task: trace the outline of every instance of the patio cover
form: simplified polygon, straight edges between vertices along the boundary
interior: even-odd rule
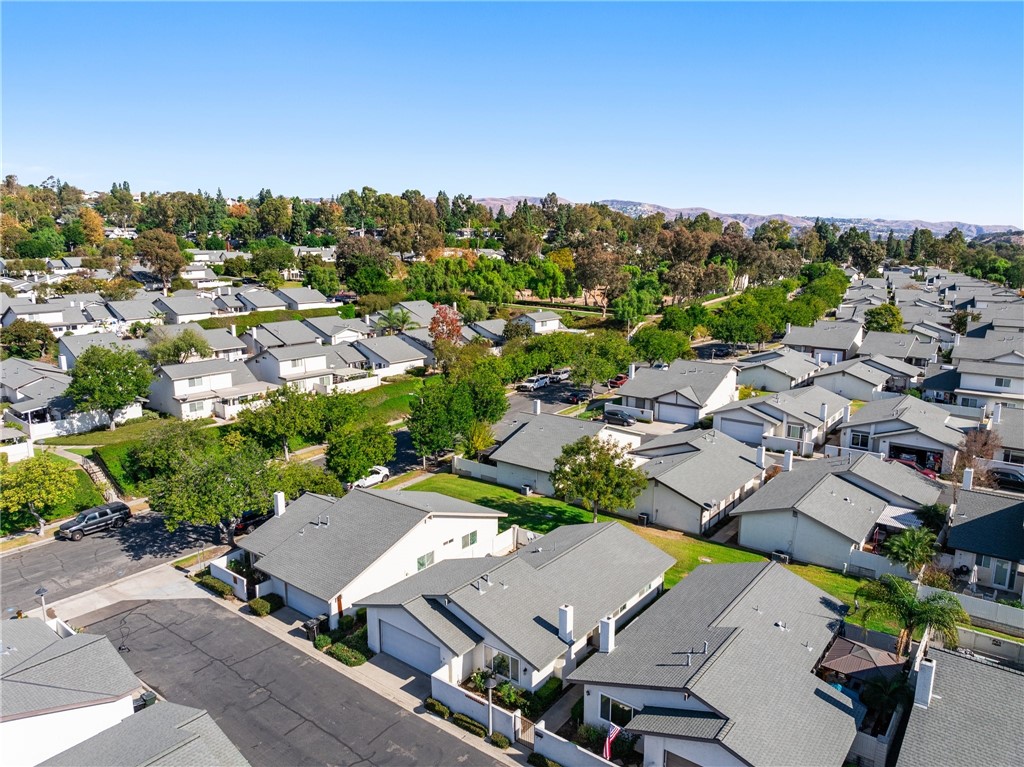
[[[900,673],[905,661],[894,654],[842,637],[838,637],[826,655],[821,665],[826,668],[848,676],[864,679],[878,675],[893,677]]]

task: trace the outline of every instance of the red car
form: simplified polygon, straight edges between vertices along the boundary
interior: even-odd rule
[[[619,374],[607,382],[608,388],[617,388],[625,384],[629,380],[629,376],[625,374]]]
[[[920,466],[913,461],[908,459],[896,458],[886,458],[886,462],[896,462],[904,465],[931,479],[938,479],[938,475],[935,471]]]

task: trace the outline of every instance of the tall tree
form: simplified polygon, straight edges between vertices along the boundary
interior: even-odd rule
[[[44,514],[71,499],[77,485],[74,468],[47,451],[14,464],[0,463],[0,510],[12,518],[5,520],[5,529],[25,528],[31,518],[37,525],[37,535],[42,536],[45,523]]]
[[[332,431],[328,437],[328,444],[326,454],[326,463],[328,470],[344,483],[351,483],[366,476],[374,465],[385,465],[395,458],[396,441],[393,433],[383,424],[374,424],[358,429],[344,429]]]
[[[430,379],[422,388],[419,398],[411,403],[408,426],[412,442],[417,455],[424,457],[443,451],[453,449],[458,441],[467,434],[474,420],[474,412],[472,398],[468,387],[455,385],[443,379]]]
[[[456,344],[461,338],[462,326],[460,316],[454,308],[443,304],[434,304],[435,313],[430,323],[429,330],[429,335],[435,343],[441,340]]]
[[[176,236],[168,232],[157,229],[151,229],[142,233],[136,240],[136,252],[141,263],[162,281],[165,296],[172,280],[179,275],[186,264],[185,259],[179,248]]]
[[[56,354],[57,342],[49,327],[40,322],[25,320],[20,318],[0,330],[0,358],[16,357],[26,359],[52,358]]]
[[[917,574],[934,559],[937,547],[936,534],[926,527],[907,529],[885,541],[884,548],[887,556],[890,560],[902,564],[912,573]]]
[[[694,355],[691,349],[688,336],[682,332],[676,331],[662,330],[652,325],[647,325],[636,332],[630,342],[639,358],[646,360],[650,364],[660,361],[670,363],[677,359],[691,359]]]
[[[107,415],[111,432],[116,428],[115,416],[117,412],[139,399],[147,396],[153,376],[146,362],[133,350],[125,347],[92,346],[85,350],[77,359],[66,394],[75,404],[75,409],[84,412],[99,410]]]
[[[898,307],[892,304],[883,304],[865,311],[865,330],[872,332],[904,333],[902,312]]]
[[[632,509],[637,498],[647,485],[647,478],[644,472],[634,466],[624,447],[595,436],[587,436],[563,447],[562,453],[555,461],[550,480],[558,496],[569,501],[580,499],[583,507],[593,513],[593,520],[596,524],[600,510],[613,512],[617,509]]]
[[[970,618],[954,595],[948,592],[937,592],[923,599],[917,599],[917,585],[887,573],[876,581],[867,581],[856,592],[857,598],[865,598],[874,603],[866,609],[875,611],[897,622],[900,628],[895,652],[901,656],[908,654],[915,632],[928,626],[943,636],[947,648],[955,649],[958,642],[957,624],[970,625]]]
[[[194,357],[202,359],[212,356],[212,349],[209,343],[203,335],[192,327],[186,327],[177,332],[165,328],[158,328],[153,330],[149,337],[149,354],[155,365],[182,364]]]
[[[267,405],[261,408],[243,410],[239,415],[238,425],[241,432],[258,443],[270,449],[282,448],[286,462],[290,458],[289,439],[295,436],[306,436],[318,431],[321,418],[321,411],[315,394],[301,391],[291,386],[286,386],[269,394]]]
[[[306,270],[303,281],[303,285],[318,291],[325,296],[334,296],[340,291],[340,283],[336,269],[323,266],[315,266]]]

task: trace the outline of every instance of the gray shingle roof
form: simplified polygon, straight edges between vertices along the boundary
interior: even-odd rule
[[[948,534],[947,545],[951,548],[987,555],[1015,562],[1024,562],[1024,499],[1016,497],[974,490],[961,490]]]
[[[1024,709],[1021,705],[1021,692],[1024,687],[1024,675],[1008,668],[962,656],[957,653],[931,648],[928,656],[936,661],[933,697],[927,708],[916,706],[912,708],[896,767],[962,767],[966,765],[984,765],[988,767],[1016,767],[1024,763]]]
[[[405,610],[431,633],[456,654],[461,655],[472,650],[483,638],[433,598],[420,596],[404,604]]]
[[[288,320],[278,322],[264,323],[249,331],[248,335],[265,346],[287,346],[301,344],[318,343],[321,339],[319,334],[302,322],[295,320]]]
[[[895,432],[904,430],[915,431],[926,436],[947,447],[956,448],[963,439],[967,424],[953,417],[950,412],[934,404],[925,402],[909,395],[898,398],[878,400],[866,403],[840,429],[862,429],[871,424],[891,423],[894,428],[885,430]],[[876,436],[883,433],[876,429]]]
[[[217,328],[205,329],[196,322],[179,325],[170,325],[158,326],[150,333],[158,335],[169,334],[177,335],[187,329],[194,331],[205,339],[213,351],[245,350],[245,343],[233,335],[228,328]]]
[[[853,701],[810,673],[836,629],[845,608],[827,594],[775,562],[700,566],[619,634],[614,652],[594,654],[568,677],[577,682],[688,691],[729,721],[714,737],[749,765],[818,765],[842,763],[856,734]],[[678,722],[677,737],[697,737]],[[713,724],[705,721],[698,727],[703,734]],[[657,724],[668,725],[656,709]]]
[[[891,374],[900,374],[912,377],[920,375],[923,371],[918,367],[903,361],[882,355],[869,355],[871,356],[858,358],[867,365]]]
[[[246,369],[243,363],[217,359],[211,359],[185,363],[165,365],[160,368],[171,380],[176,380],[228,372],[236,374]]]
[[[742,369],[762,366],[795,379],[800,379],[818,370],[819,366],[810,355],[795,351],[786,347],[782,347],[776,350],[751,355],[737,361],[736,365]]]
[[[939,391],[952,392],[960,386],[960,375],[959,371],[952,367],[948,367],[938,364],[930,364],[926,370],[926,374],[921,385],[923,389]]]
[[[882,386],[891,376],[879,369],[867,364],[865,360],[858,358],[851,359],[826,367],[814,374],[811,378],[812,382],[820,378],[845,375],[862,380],[874,386]]]
[[[306,287],[292,288],[281,289],[274,291],[275,295],[289,303],[301,304],[310,303],[322,303],[326,302],[326,297],[321,293],[314,289]]]
[[[1019,378],[1024,377],[1024,358],[1018,363],[1004,363],[970,360],[961,361],[958,365],[958,371],[962,374],[975,374],[993,376],[1002,376]]]
[[[329,600],[339,593],[369,566],[431,514],[460,514],[487,518],[504,517],[503,513],[434,493],[357,490],[340,499],[307,493],[288,505],[285,515],[271,519],[243,540],[239,546],[260,556],[259,569],[321,599]],[[330,523],[317,525],[318,517]]]
[[[77,359],[85,351],[93,346],[126,347],[139,351],[147,348],[148,344],[143,339],[122,339],[114,333],[96,333],[76,336],[62,336],[58,341]]]
[[[774,422],[780,422],[779,414],[784,413],[791,418],[808,425],[819,426],[824,423],[820,417],[822,403],[827,407],[826,420],[850,404],[850,400],[827,389],[813,385],[733,402],[716,409],[713,414],[725,413],[742,410],[748,413],[769,419]]]
[[[344,319],[338,316],[326,316],[328,317],[306,318],[302,322],[307,326],[326,339],[346,330],[350,330],[365,336],[372,334],[372,328],[360,319]]]
[[[728,376],[735,367],[731,364],[713,363],[685,360],[676,360],[667,369],[640,368],[635,371],[634,377],[619,388],[618,394],[646,399],[654,399],[672,392],[677,392],[698,405],[703,405]]]
[[[248,763],[206,711],[167,702],[158,702],[111,727],[42,763],[47,767],[209,767],[248,767]]]
[[[0,714],[5,719],[22,717],[58,709],[67,709],[91,705],[124,697],[140,687],[140,683],[106,637],[86,634],[78,634],[62,639],[39,619],[0,620],[0,644],[9,649],[0,656],[0,676],[3,694],[0,698]]]
[[[374,338],[366,338],[353,342],[356,348],[369,350],[390,364],[420,360],[424,359],[424,353],[420,350],[396,336],[383,336]]]
[[[107,303],[107,307],[114,314],[120,317],[125,321],[129,322],[136,321],[147,321],[152,319],[154,314],[158,309],[154,306],[155,300],[148,300],[141,299],[137,300],[113,301]]]
[[[1024,357],[1024,334],[996,331],[990,331],[985,338],[961,338],[958,345],[954,346],[952,350],[952,359],[954,363],[965,360],[991,361],[1007,355],[1014,355],[1019,359]]]
[[[861,328],[860,324],[855,322],[837,322],[821,320],[811,327],[793,326],[783,339],[782,344],[789,346],[801,346],[842,350],[849,349],[854,343]]]
[[[632,733],[659,735],[689,739],[714,740],[719,736],[728,723],[728,719],[712,712],[704,711],[676,709],[647,706],[638,712],[630,722],[627,729]]]
[[[320,356],[326,357],[330,347],[326,347],[318,343],[312,342],[297,345],[277,347],[266,350],[264,353],[280,361],[303,359]]]
[[[999,435],[1004,448],[1019,450],[1024,450],[1024,408],[1007,408],[1001,408],[1000,423],[992,425]]]
[[[19,389],[41,379],[54,378],[61,380],[66,384],[70,382],[70,375],[52,364],[12,357],[5,360],[0,368],[0,380],[7,386],[13,389]]]
[[[545,310],[540,310],[521,315],[525,318],[528,318],[538,322],[543,321],[560,320],[560,316],[556,312]]]
[[[258,309],[278,309],[287,307],[284,300],[270,291],[262,289],[255,289],[255,290],[240,292],[236,294],[237,298],[244,303],[251,305]]]
[[[541,414],[533,417],[503,442],[500,447],[490,455],[493,460],[547,472],[553,469],[555,460],[561,455],[563,447],[585,436],[596,436],[605,427],[601,421],[586,421],[574,418],[547,414]]]

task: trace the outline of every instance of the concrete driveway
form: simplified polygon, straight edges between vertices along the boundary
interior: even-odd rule
[[[51,603],[87,591],[168,561],[172,561],[214,543],[215,534],[212,528],[182,527],[172,534],[165,529],[162,518],[152,513],[136,517],[124,528],[89,535],[78,541],[58,540],[21,551],[15,550],[0,557],[0,605],[3,617],[17,609],[27,610],[40,606],[34,592],[42,586],[48,590],[47,601]]]
[[[93,634],[106,634],[116,646],[123,644],[131,651],[121,655],[140,679],[171,701],[207,710],[253,767],[279,767],[286,765],[496,765],[496,759],[376,694],[219,605],[207,600],[170,601],[126,602],[77,620]]]

